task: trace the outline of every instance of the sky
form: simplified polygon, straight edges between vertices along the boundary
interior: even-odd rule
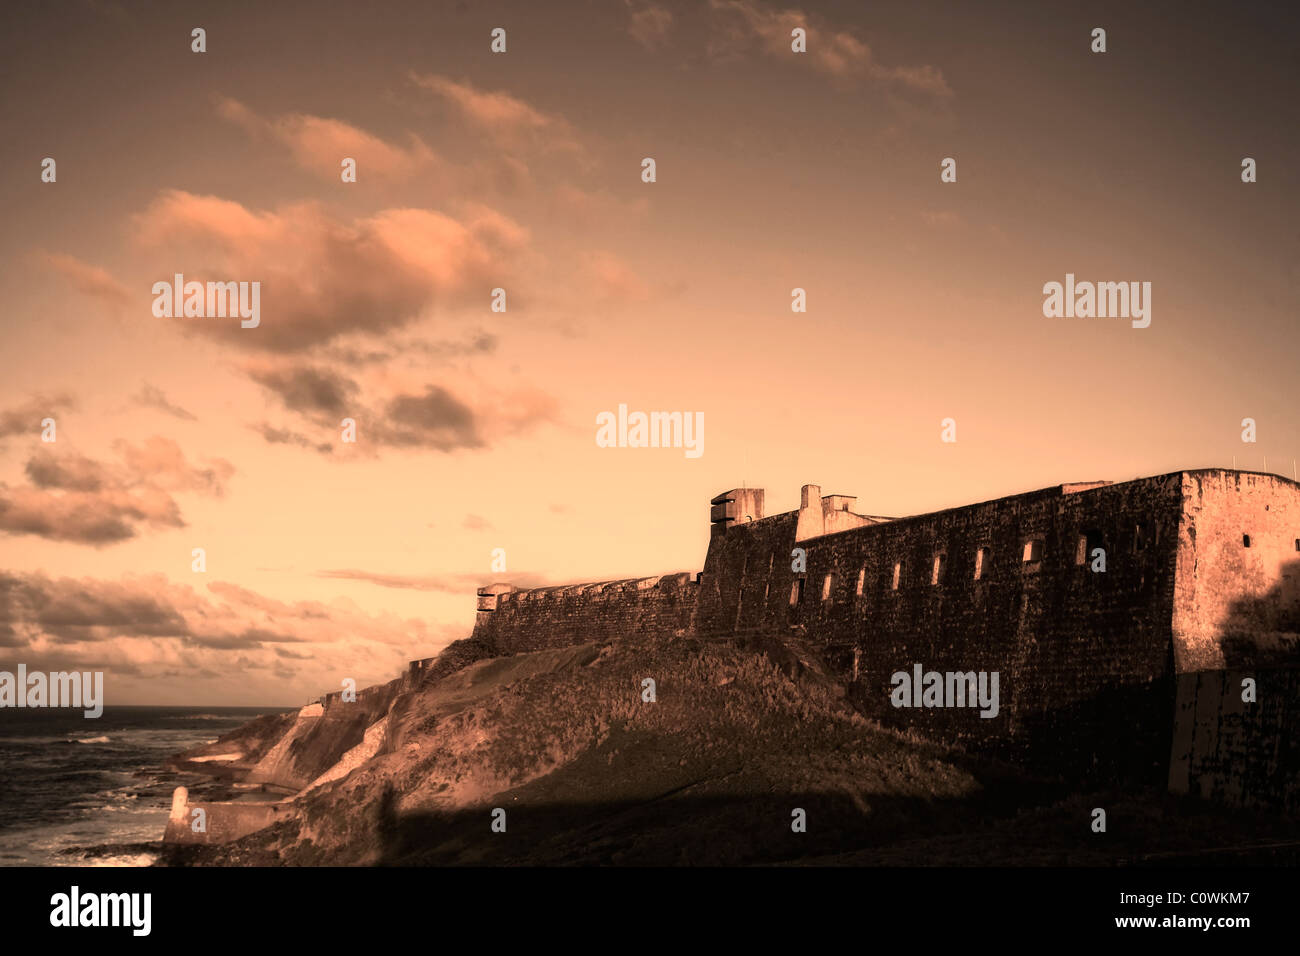
[[[1300,449],[1296,372],[1300,279],[1297,95],[1296,10],[1275,4],[774,3],[745,0],[506,3],[82,3],[6,6],[0,40],[0,279],[7,298],[0,355],[0,670],[103,670],[108,704],[290,705],[341,687],[383,682],[471,630],[477,584],[582,582],[699,569],[708,540],[708,499],[735,486],[766,487],[769,514],[797,507],[802,483],[857,497],[860,513],[910,515],[1069,482],[1231,466],[1291,475]],[[599,446],[596,417],[619,408],[703,414],[703,450]],[[259,325],[243,329],[238,318],[155,315],[154,284],[186,280],[260,283]],[[1150,282],[1150,326],[1115,318],[1045,316],[1045,283]],[[1255,160],[1256,182],[1242,182],[1243,158]]]

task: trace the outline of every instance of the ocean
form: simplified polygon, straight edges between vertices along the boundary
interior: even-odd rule
[[[175,786],[205,785],[209,778],[164,769],[163,762],[168,756],[210,741],[263,713],[284,712],[285,708],[141,707],[106,707],[100,719],[86,719],[78,709],[0,709],[0,866],[146,866],[156,861]]]

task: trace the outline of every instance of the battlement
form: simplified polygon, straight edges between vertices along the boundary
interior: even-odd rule
[[[691,628],[697,585],[688,571],[664,575],[522,589],[503,583],[480,589],[478,611],[472,638],[502,653],[512,653],[618,637],[649,631],[675,633]]]
[[[562,598],[583,595],[599,598],[606,598],[618,592],[638,592],[660,587],[671,588],[682,588],[690,584],[690,572],[680,572],[675,574],[564,585],[547,586],[524,589],[505,583],[498,583],[479,588],[478,593],[478,612],[490,612],[506,605],[528,604],[537,601],[557,600]]]

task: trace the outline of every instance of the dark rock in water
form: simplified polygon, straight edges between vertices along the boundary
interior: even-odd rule
[[[68,847],[59,851],[60,856],[73,856],[87,860],[99,859],[118,856],[129,856],[147,854],[160,854],[164,848],[160,840],[151,842],[137,843],[106,844],[87,847]]]

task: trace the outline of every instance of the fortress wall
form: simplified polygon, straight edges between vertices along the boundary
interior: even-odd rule
[[[1166,781],[1177,674],[1244,661],[1259,667],[1277,658],[1294,661],[1300,633],[1300,485],[1270,476],[1207,469],[1115,483],[1081,482],[911,518],[872,521],[869,525],[798,540],[802,511],[714,525],[699,583],[685,575],[479,595],[486,609],[448,670],[480,658],[615,638],[632,632],[693,630],[703,637],[794,631],[821,649],[862,708],[886,722],[1052,772]],[[979,708],[894,708],[891,676],[918,664],[927,672],[998,672],[1000,712],[993,719],[979,717]],[[807,572],[792,571],[792,550],[806,549]],[[1105,551],[1105,572],[1091,570],[1096,547]],[[408,680],[436,671],[420,661]],[[938,554],[944,555],[939,582],[933,581]],[[1027,541],[1038,556],[1024,561]],[[1241,534],[1251,534],[1251,548],[1243,548]]]
[[[407,681],[408,689],[414,689],[423,683],[436,681],[477,661],[500,655],[493,642],[474,637],[452,641],[437,657],[422,661],[412,662]]]
[[[259,802],[235,803],[185,802],[179,816],[176,807],[165,828],[163,842],[169,844],[185,844],[218,845],[228,843],[287,818],[288,809],[280,804]],[[193,830],[195,819],[193,812],[196,808],[204,811],[204,829],[198,833]]]
[[[383,716],[396,695],[404,689],[405,680],[399,679],[383,684],[369,686],[357,691],[355,701],[342,701],[342,690],[323,696],[321,702],[325,716],[338,715],[344,712],[354,713],[358,711],[363,711],[376,720]]]
[[[431,672],[439,658],[435,656],[409,662],[404,685],[405,690],[411,690],[420,685],[425,677]]]
[[[1054,770],[1104,772],[1163,779],[1167,769],[1169,716],[1173,700],[1171,645],[1176,539],[1180,513],[1181,478],[1178,474],[1065,494],[1053,489],[844,532],[808,542],[808,571],[803,600],[791,613],[791,623],[804,624],[809,640],[822,644],[832,665],[852,680],[851,693],[868,712],[889,723]],[[978,708],[895,708],[890,705],[891,675],[920,663],[926,671],[999,672],[1000,713],[993,719],[980,718]],[[1077,561],[1081,535],[1106,551],[1106,573],[1096,573]],[[1033,536],[1041,541],[1041,561],[1023,562],[1024,541]],[[941,584],[931,584],[937,553],[946,555]],[[980,580],[973,578],[979,548],[988,549]],[[901,562],[899,587],[893,588],[894,563]],[[864,572],[862,597],[856,595],[858,573]],[[821,599],[827,574],[831,579],[829,596]]]
[[[1178,545],[1178,600],[1174,620],[1175,659],[1179,673],[1296,662],[1300,647],[1300,485],[1278,476],[1219,470],[1184,472],[1183,485],[1185,501]],[[1245,546],[1244,535],[1250,536],[1250,547]]]
[[[699,604],[695,629],[705,636],[758,629],[784,630],[789,624],[789,595],[796,576],[791,569],[791,552],[794,547],[798,512],[789,512],[729,528],[726,533],[711,537],[700,584]]]
[[[1092,771],[1164,780],[1173,700],[1171,637],[1178,530],[1181,518],[1182,474],[1175,474],[1112,485],[1081,483],[910,518],[899,519],[796,542],[797,511],[734,526],[711,538],[700,589],[697,629],[703,636],[760,630],[783,632],[797,625],[850,682],[855,700],[884,722],[1023,762],[1031,757],[1048,770]],[[891,675],[919,663],[928,671],[999,672],[1000,714],[988,720],[975,708],[895,708],[890,705]],[[791,551],[797,546],[807,550],[807,574],[791,571]],[[1027,538],[1037,538],[1042,558],[1026,563],[1021,559]],[[1091,572],[1091,551],[1100,546],[1106,553],[1106,572]],[[936,553],[945,554],[941,584],[931,584]],[[973,577],[979,548],[988,548],[979,581]],[[899,587],[893,588],[894,564],[901,562]],[[1087,559],[1079,564],[1081,538]]]
[[[504,655],[617,638],[634,633],[671,633],[690,629],[695,610],[697,586],[686,572],[650,578],[508,592],[497,596],[495,609],[480,611],[470,640]]]
[[[1300,668],[1217,671],[1180,674],[1177,679],[1177,705],[1168,784],[1171,791],[1243,807],[1266,806],[1294,813],[1300,810]],[[1256,681],[1255,702],[1242,701],[1242,679],[1249,677]]]

